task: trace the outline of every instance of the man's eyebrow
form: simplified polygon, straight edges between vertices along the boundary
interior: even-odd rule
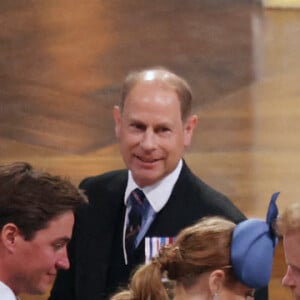
[[[54,242],[54,243],[59,242],[63,242],[68,243],[71,239],[68,237],[59,237],[61,238],[57,238]]]

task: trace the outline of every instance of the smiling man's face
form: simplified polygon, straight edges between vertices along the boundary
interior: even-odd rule
[[[193,116],[189,118],[184,123],[182,119],[179,100],[177,94],[172,88],[155,81],[137,83],[133,88],[126,98],[123,111],[121,112],[119,107],[114,107],[114,117],[116,125],[116,135],[120,143],[120,150],[126,165],[132,172],[133,177],[137,184],[141,187],[152,185],[160,180],[173,171],[182,157],[186,146],[190,145],[193,130],[196,124],[196,121]]]

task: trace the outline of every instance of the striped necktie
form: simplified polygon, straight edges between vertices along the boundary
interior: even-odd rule
[[[149,206],[150,205],[144,194],[142,190],[137,188],[133,190],[129,196],[128,203],[129,207],[128,222],[126,229],[125,239],[126,251],[127,255],[130,256],[132,255],[137,246],[136,243],[136,238],[141,228],[142,224],[143,218],[146,214]]]

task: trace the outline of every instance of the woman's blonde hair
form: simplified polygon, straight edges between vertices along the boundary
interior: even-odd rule
[[[160,252],[158,257],[154,258],[149,264],[140,266],[134,274],[129,285],[129,289],[122,291],[111,298],[111,300],[169,300],[169,293],[165,288],[162,279],[165,274],[169,279],[181,284],[185,287],[195,284],[197,278],[202,274],[206,272],[225,267],[230,265],[230,249],[232,234],[235,224],[220,217],[205,217],[194,225],[182,230],[177,237],[174,244],[163,247]],[[230,282],[235,279],[233,274],[231,274],[231,269],[228,269],[227,274]]]

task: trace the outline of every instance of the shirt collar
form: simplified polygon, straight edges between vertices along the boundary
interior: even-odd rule
[[[15,300],[17,299],[12,290],[5,284],[1,281],[0,282],[0,292],[1,300]]]
[[[169,174],[161,180],[153,185],[141,188],[136,184],[132,176],[131,170],[128,174],[128,179],[127,186],[125,192],[125,197],[124,202],[126,206],[127,200],[130,194],[135,188],[139,188],[143,191],[145,195],[152,207],[155,212],[159,212],[166,204],[170,196],[174,186],[179,176],[183,163],[181,159],[178,164],[174,170]]]

